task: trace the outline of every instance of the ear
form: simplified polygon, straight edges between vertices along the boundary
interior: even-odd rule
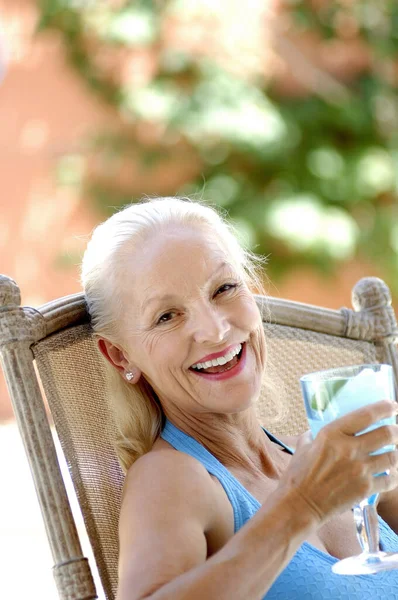
[[[105,338],[99,337],[98,340],[98,347],[101,353],[108,361],[112,366],[116,368],[129,383],[137,383],[141,375],[141,371],[134,365],[132,365],[121,348],[117,346]],[[128,378],[125,376],[129,374]],[[130,377],[132,373],[133,377]]]

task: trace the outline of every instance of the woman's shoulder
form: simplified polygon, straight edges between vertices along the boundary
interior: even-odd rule
[[[142,456],[128,469],[124,484],[122,501],[132,494],[160,494],[164,496],[197,493],[199,488],[202,495],[213,487],[212,479],[202,464],[192,456],[175,449],[167,442],[159,437],[150,451]]]

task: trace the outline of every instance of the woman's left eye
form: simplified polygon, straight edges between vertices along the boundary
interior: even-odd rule
[[[216,296],[221,293],[223,293],[232,289],[233,289],[237,288],[237,284],[230,283],[222,285],[216,292],[215,295]]]

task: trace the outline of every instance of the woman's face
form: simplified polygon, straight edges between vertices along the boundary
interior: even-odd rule
[[[130,263],[126,267],[123,322],[124,348],[129,360],[153,387],[165,409],[172,405],[180,410],[192,413],[234,413],[247,409],[259,395],[265,360],[265,342],[261,318],[253,296],[242,279],[238,271],[229,264],[226,252],[214,236],[194,227],[171,227],[165,231],[149,239],[142,248],[132,250]]]

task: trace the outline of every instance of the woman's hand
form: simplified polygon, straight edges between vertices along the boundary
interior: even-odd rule
[[[378,421],[398,414],[397,405],[389,401],[381,401],[352,412],[327,425],[321,430],[313,441],[310,431],[300,437],[295,454],[281,480],[280,486],[294,492],[302,505],[303,501],[322,523],[329,519],[332,515],[351,508],[353,504],[375,493],[391,490],[398,486],[398,472],[395,468],[398,464],[398,450],[374,456],[368,454],[390,444],[398,444],[398,425],[383,426],[360,436],[355,435]],[[373,476],[392,468],[390,475]]]

